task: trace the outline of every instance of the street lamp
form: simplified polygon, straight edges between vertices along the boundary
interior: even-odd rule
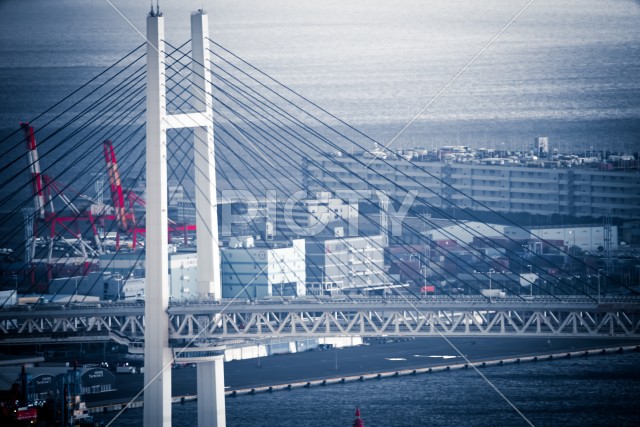
[[[422,288],[423,292],[423,298],[426,298],[427,288],[427,269],[426,265],[423,265],[421,268],[421,274],[423,274],[424,279],[424,283]]]
[[[573,239],[571,240],[573,240],[572,251],[571,249],[572,254],[575,254],[576,239],[575,232],[574,230],[569,230],[569,234],[572,235]]]
[[[493,268],[488,271],[489,275],[489,299],[491,303],[492,301],[492,274],[495,272]]]
[[[604,270],[602,269],[598,269],[598,276],[597,274],[598,280],[598,305],[600,302],[600,294],[601,290],[600,279],[600,273]]]

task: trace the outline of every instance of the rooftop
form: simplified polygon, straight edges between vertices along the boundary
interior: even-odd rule
[[[549,168],[583,168],[608,171],[627,171],[636,172],[640,170],[640,152],[634,154],[604,151],[587,151],[576,153],[560,153],[556,150],[546,151],[539,149],[519,150],[519,151],[484,148],[475,149],[465,146],[445,146],[438,148],[422,148],[402,149],[392,152],[388,150],[384,151],[376,146],[373,150],[354,152],[355,157],[378,158],[384,160],[403,159],[413,162],[439,162],[484,165],[517,166]],[[330,155],[334,157],[344,157],[343,152],[331,152]]]

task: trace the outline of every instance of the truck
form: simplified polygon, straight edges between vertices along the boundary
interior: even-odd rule
[[[482,295],[488,298],[506,298],[506,292],[502,290],[496,289],[483,289],[480,291]]]

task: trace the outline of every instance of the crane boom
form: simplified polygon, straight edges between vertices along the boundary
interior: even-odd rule
[[[129,228],[128,219],[126,213],[125,201],[115,153],[112,142],[109,140],[103,141],[103,148],[107,169],[113,206],[116,220],[116,222],[120,230],[128,230]]]
[[[35,215],[41,219],[45,219],[45,189],[43,183],[38,154],[36,141],[33,127],[24,122],[19,124],[24,132],[27,149],[29,169],[31,176],[31,180],[34,203]]]

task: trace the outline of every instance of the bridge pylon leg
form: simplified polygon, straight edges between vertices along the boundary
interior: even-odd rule
[[[223,356],[218,356],[212,361],[201,362],[197,363],[197,384],[198,406],[198,427],[226,427],[224,381]]]
[[[171,427],[171,371],[169,367],[172,360],[172,353],[169,344],[169,319],[167,313],[169,297],[168,264],[167,170],[166,155],[166,125],[164,30],[164,19],[161,14],[152,12],[147,18],[147,83],[146,138],[146,174],[147,178],[146,209],[146,242],[145,255],[146,269],[145,304],[145,339],[144,362],[145,368],[144,379],[146,388],[144,394],[143,426],[148,427]]]

